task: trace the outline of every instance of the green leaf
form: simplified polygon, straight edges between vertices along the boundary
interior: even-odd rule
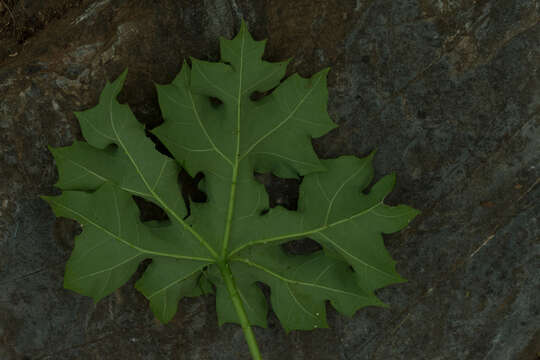
[[[383,201],[393,188],[395,177],[385,176],[370,188],[373,176],[372,155],[362,159],[352,156],[320,161],[310,142],[336,127],[327,114],[327,68],[307,79],[294,74],[283,80],[288,62],[272,63],[261,60],[265,41],[253,41],[244,22],[235,39],[220,39],[221,62],[215,63],[192,59],[190,67],[186,62],[172,84],[157,86],[164,123],[152,131],[173,155],[174,160],[158,152],[129,108],[116,100],[128,72],[106,85],[96,107],[76,114],[87,142],[76,142],[69,147],[51,148],[61,177],[56,186],[63,190],[62,196],[45,197],[57,216],[75,219],[84,226],[66,269],[64,287],[99,300],[124,284],[135,273],[142,260],[152,259],[135,287],[147,298],[156,317],[165,323],[174,318],[181,297],[215,293],[219,323],[232,322],[243,324],[244,332],[251,325],[266,326],[268,305],[259,283],[269,285],[272,308],[286,331],[327,327],[325,303],[329,301],[338,311],[348,316],[365,306],[385,306],[373,293],[378,288],[404,281],[395,271],[395,263],[385,249],[382,234],[399,231],[417,215],[418,211],[404,205],[388,206]],[[270,209],[267,191],[254,177],[254,172],[271,172],[283,178],[303,178],[297,212],[278,207]],[[199,187],[207,194],[207,203],[191,203],[189,218],[178,182],[181,167],[192,175],[202,172],[205,177]],[[160,222],[142,222],[133,195],[151,202],[164,210],[170,220]],[[307,255],[289,255],[282,246],[286,242],[307,237],[319,242],[323,249]],[[256,92],[265,95],[256,101],[250,97]]]

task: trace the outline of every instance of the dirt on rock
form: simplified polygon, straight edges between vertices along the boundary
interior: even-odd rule
[[[0,45],[0,65],[6,56],[14,57],[17,56],[20,49],[26,45],[29,40],[46,27],[50,23],[65,17],[69,10],[79,8],[87,1],[83,0],[42,0],[38,1],[28,0],[0,0]]]

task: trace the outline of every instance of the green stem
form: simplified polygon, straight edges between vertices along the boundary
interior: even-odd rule
[[[228,291],[230,295],[244,333],[245,339],[248,345],[253,360],[262,360],[258,346],[242,302],[240,298],[231,272],[228,264],[224,263],[217,263],[226,285]]]

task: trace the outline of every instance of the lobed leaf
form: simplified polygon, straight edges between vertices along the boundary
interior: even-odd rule
[[[399,231],[417,215],[418,211],[404,205],[388,206],[383,202],[394,186],[394,175],[384,177],[369,189],[373,176],[372,155],[362,159],[352,156],[320,160],[313,150],[311,139],[325,134],[336,126],[327,115],[327,68],[307,79],[294,75],[283,80],[288,62],[271,63],[261,60],[266,42],[253,40],[244,22],[235,39],[220,39],[221,62],[215,63],[192,59],[190,67],[186,62],[172,84],[156,86],[164,123],[152,131],[173,155],[174,159],[159,153],[127,105],[120,105],[116,99],[127,73],[105,86],[97,106],[77,114],[86,142],[76,142],[68,147],[51,149],[60,173],[59,187],[64,193],[57,197],[45,197],[57,216],[75,219],[83,225],[83,233],[76,238],[75,248],[66,268],[64,287],[99,300],[124,284],[135,272],[141,260],[153,260],[136,284],[136,288],[147,298],[156,317],[165,323],[174,318],[180,298],[215,292],[219,323],[241,322],[232,298],[240,299],[250,325],[266,326],[268,306],[259,283],[270,286],[272,308],[286,331],[327,327],[325,303],[329,301],[341,313],[351,316],[363,306],[385,306],[373,293],[378,288],[404,281],[395,271],[395,263],[385,249],[382,234]],[[278,207],[270,209],[267,191],[253,176],[254,172],[271,172],[283,178],[303,178],[297,212]],[[206,203],[192,203],[189,217],[179,188],[178,177],[182,167],[193,176],[201,171],[205,175],[200,187],[207,195]],[[170,220],[163,222],[141,222],[133,195],[142,197],[162,208]],[[282,243],[306,237],[316,240],[323,249],[308,255],[290,255],[283,250]],[[258,100],[251,100],[254,92],[267,94]],[[232,273],[233,292],[228,278],[223,275],[224,271]]]

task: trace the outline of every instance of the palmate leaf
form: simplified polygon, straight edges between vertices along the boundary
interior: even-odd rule
[[[266,43],[254,41],[243,24],[233,40],[220,39],[221,62],[215,63],[191,59],[191,66],[184,64],[180,73],[171,84],[157,86],[164,123],[152,131],[173,155],[173,159],[159,153],[128,107],[116,102],[127,73],[105,86],[97,106],[77,114],[86,142],[76,142],[68,147],[52,149],[60,175],[57,186],[64,191],[61,196],[45,197],[57,215],[77,220],[84,227],[66,269],[64,287],[99,300],[121,286],[133,275],[142,260],[151,259],[151,263],[135,286],[148,299],[154,315],[164,323],[172,320],[181,297],[195,296],[215,290],[219,321],[265,326],[269,307],[258,283],[270,286],[272,308],[286,331],[327,327],[325,305],[328,300],[339,312],[350,316],[361,307],[382,304],[373,293],[377,288],[404,281],[395,271],[395,264],[384,247],[382,234],[402,230],[419,212],[407,206],[388,206],[382,202],[394,186],[394,176],[385,177],[369,188],[373,176],[372,155],[362,159],[350,156],[320,161],[312,148],[311,139],[322,136],[336,126],[327,115],[326,69],[307,79],[294,75],[283,80],[288,62],[272,63],[260,60]],[[270,209],[266,189],[254,179],[254,172],[271,172],[283,178],[303,177],[297,212],[278,207]],[[201,189],[207,196],[207,203],[192,203],[189,218],[178,183],[178,174],[182,167],[190,174],[204,173]],[[161,222],[141,222],[133,195],[154,203],[165,211],[170,220]],[[319,242],[323,249],[309,255],[290,255],[283,250],[282,243],[307,237]],[[250,98],[254,92],[269,92],[256,102]]]

